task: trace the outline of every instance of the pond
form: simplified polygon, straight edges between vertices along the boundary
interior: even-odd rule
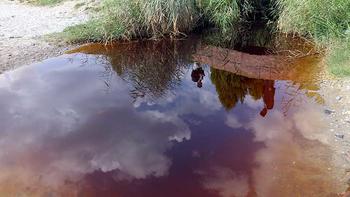
[[[0,139],[0,193],[5,196],[146,196],[174,196],[227,197],[238,196],[335,196],[338,182],[332,177],[333,171],[326,136],[322,133],[327,127],[327,116],[322,105],[322,97],[316,93],[318,89],[316,57],[308,57],[291,62],[285,56],[268,54],[259,50],[248,50],[236,51],[206,45],[196,38],[182,41],[148,41],[104,46],[97,44],[86,45],[67,54],[9,72],[0,75],[0,118],[1,122]]]

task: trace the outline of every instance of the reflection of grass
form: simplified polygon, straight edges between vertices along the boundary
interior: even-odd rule
[[[123,48],[122,50],[112,50],[107,56],[114,69],[120,77],[132,84],[133,88],[131,92],[131,96],[136,99],[138,97],[148,96],[149,98],[154,99],[161,97],[169,91],[170,91],[178,85],[183,75],[182,69],[187,65],[192,53],[191,48],[193,43],[181,43],[166,41],[159,42],[150,42],[142,43]]]
[[[187,67],[190,61],[196,45],[196,40],[190,41],[180,41],[163,40],[159,41],[145,41],[126,43],[119,43],[116,45],[107,45],[97,44],[71,51],[73,53],[77,53],[98,54],[103,55],[110,64],[119,77],[126,81],[131,87],[130,95],[135,99],[142,97],[146,97],[152,99],[157,99],[178,86],[184,73],[183,72],[183,68]],[[105,76],[113,76],[110,74],[106,73]],[[107,69],[108,73],[112,71],[111,69]],[[105,81],[109,81],[109,79],[105,79]],[[108,63],[108,68],[110,68]]]

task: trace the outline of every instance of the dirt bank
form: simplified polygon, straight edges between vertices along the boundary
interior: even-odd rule
[[[74,8],[78,1],[68,1],[62,4],[53,7],[41,6],[35,6],[18,2],[17,1],[1,0],[0,3],[0,56],[0,73],[6,70],[13,69],[19,66],[28,64],[61,54],[61,53],[70,46],[50,43],[44,39],[44,35],[61,31],[68,26],[81,23],[87,20],[88,18],[83,8]]]

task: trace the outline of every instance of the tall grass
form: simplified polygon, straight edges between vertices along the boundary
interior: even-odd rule
[[[346,38],[348,39],[343,39],[339,41],[333,43],[327,51],[326,62],[331,72],[336,75],[341,77],[350,76],[350,37]]]
[[[350,0],[276,0],[276,5],[279,11],[278,28],[285,32],[294,32],[314,40],[319,47],[326,48],[326,60],[332,72],[338,75],[349,75],[350,71],[350,56],[349,58],[350,50]]]
[[[240,17],[240,9],[237,1],[235,0],[202,0],[198,5],[199,7],[202,11],[203,15],[206,19],[207,20],[219,28],[225,34],[231,31],[236,23],[239,21]]]
[[[350,1],[346,0],[278,0],[277,4],[280,11],[278,24],[280,29],[284,31],[291,32],[297,32],[311,37],[318,43],[327,43],[335,38],[343,38],[346,32],[350,26]]]
[[[199,16],[194,0],[104,0],[95,20],[82,25],[69,28],[64,32],[70,41],[75,41],[88,40],[105,41],[117,39],[128,39],[144,37],[160,37],[165,35],[176,36],[189,32],[195,27]]]
[[[95,16],[95,20],[75,27],[68,28],[65,32],[68,40],[75,41],[80,41],[88,39],[102,41],[117,39],[128,39],[144,37],[161,37],[166,35],[175,36],[183,35],[192,31],[196,28],[204,24],[206,27],[211,26],[215,26],[221,31],[223,36],[230,36],[238,23],[247,19],[251,16],[256,6],[261,4],[259,0],[102,0],[102,4],[97,15]]]
[[[49,5],[54,5],[64,1],[65,0],[30,0],[27,2],[32,3],[38,5],[46,6]]]

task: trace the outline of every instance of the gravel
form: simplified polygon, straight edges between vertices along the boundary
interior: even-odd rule
[[[82,8],[80,10],[74,8],[78,1],[68,1],[62,4],[55,6],[35,6],[14,1],[4,0],[0,0],[0,73],[6,70],[13,69],[17,67],[39,61],[49,57],[61,54],[68,46],[59,46],[49,43],[43,39],[43,36],[51,33],[60,32],[66,27],[84,22],[89,18]]]
[[[334,78],[334,79],[323,80],[320,88],[320,92],[323,96],[324,102],[325,107],[331,111],[330,115],[328,117],[330,121],[330,126],[328,131],[333,137],[330,144],[334,154],[332,155],[334,164],[339,171],[338,177],[341,181],[345,183],[350,177],[350,173],[345,171],[350,165],[350,150],[349,152],[350,144],[350,125],[348,121],[350,120],[350,92],[348,87],[350,86],[350,78],[344,78],[338,79]]]

